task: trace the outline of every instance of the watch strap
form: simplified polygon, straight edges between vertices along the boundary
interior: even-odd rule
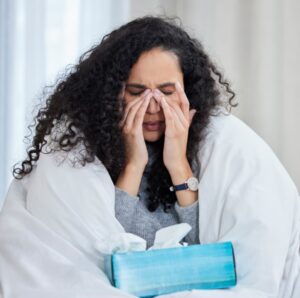
[[[185,181],[184,183],[177,185],[172,186],[170,187],[170,191],[176,191],[185,190],[189,188],[187,183]]]

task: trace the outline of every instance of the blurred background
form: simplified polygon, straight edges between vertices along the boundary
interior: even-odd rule
[[[130,0],[0,0],[0,207],[12,177],[12,166],[25,157],[24,136],[28,134],[27,126],[32,120],[32,111],[41,96],[44,86],[53,84],[66,67],[77,62],[80,55],[113,29],[128,21],[146,14],[176,16],[180,17],[184,27],[192,36],[200,39],[211,58],[230,82],[240,104],[233,112],[257,132],[272,148],[300,190],[300,141],[299,137],[300,121],[299,71],[300,67],[300,0],[166,0],[162,1]]]

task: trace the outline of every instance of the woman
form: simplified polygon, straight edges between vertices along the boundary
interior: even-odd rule
[[[82,57],[75,69],[60,82],[36,117],[36,131],[26,159],[14,169],[15,179],[10,187],[0,219],[0,259],[2,266],[0,273],[1,289],[4,297],[49,297],[54,295],[84,297],[88,296],[125,297],[129,296],[111,287],[103,273],[103,252],[106,246],[119,239],[124,230],[145,238],[150,247],[157,229],[180,222],[188,222],[193,228],[185,239],[189,244],[225,241],[232,241],[235,248],[238,280],[238,286],[227,290],[203,291],[197,290],[168,295],[178,297],[299,297],[299,246],[300,221],[298,191],[269,147],[247,126],[228,112],[233,105],[234,94],[203,50],[200,43],[171,21],[153,17],[145,17],[131,22],[105,36],[101,42]],[[19,255],[21,262],[14,264]]]

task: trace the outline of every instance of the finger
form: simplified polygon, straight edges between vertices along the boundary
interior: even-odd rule
[[[175,112],[177,116],[176,119],[178,118],[181,123],[184,127],[188,127],[189,125],[189,123],[180,107],[176,102],[174,102],[168,98],[163,96],[163,95],[160,91],[156,89],[154,92],[154,96],[158,102],[161,102],[161,98],[164,98],[168,104],[173,109],[171,109],[174,114]]]
[[[131,130],[133,126],[136,115],[136,114],[139,109],[143,104],[146,105],[146,109],[148,105],[147,102],[147,100],[149,104],[149,101],[152,96],[152,94],[150,93],[148,93],[145,98],[134,105],[129,111],[126,119],[124,124],[124,128],[126,125],[126,130]],[[146,104],[145,102],[146,100]]]
[[[161,92],[157,89],[155,89],[153,93],[154,98],[155,98],[162,108],[165,117],[166,127],[173,128],[174,128],[175,125],[173,115],[174,112],[171,106],[167,103],[166,99]]]
[[[127,112],[128,114],[128,112],[132,106],[136,104],[136,103],[144,98],[145,98],[146,95],[150,92],[152,91],[150,89],[146,89],[141,95],[134,99],[130,101],[130,102],[126,104],[126,108],[125,112]]]
[[[144,100],[143,99],[139,99],[141,100],[139,101],[133,106],[131,108],[126,115],[126,116],[122,122],[122,127],[129,131],[132,127],[136,111],[137,111],[142,104]]]
[[[131,102],[130,101],[130,105],[127,105],[124,111],[124,113],[121,121],[120,124],[121,127],[124,126],[125,123],[129,113],[131,109],[132,109],[136,106],[138,105],[138,106],[142,104],[143,100],[143,98],[138,98],[136,99]]]
[[[135,127],[142,126],[144,119],[145,114],[148,107],[151,99],[153,95],[152,94],[148,94],[148,96],[146,96],[142,104],[137,111],[135,117],[135,121],[134,125],[137,126]]]
[[[172,108],[174,112],[177,116],[181,123],[184,127],[189,127],[189,122],[186,118],[181,108],[177,103],[166,97],[165,98],[165,99],[167,102]]]
[[[129,112],[134,106],[140,102],[142,102],[145,97],[146,97],[148,93],[149,95],[150,89],[146,89],[142,94],[142,95],[129,102],[130,103],[126,104],[126,108],[125,108],[123,117],[120,125],[123,126]]]
[[[175,126],[176,131],[182,131],[188,129],[189,126],[188,123],[185,118],[182,111],[178,105],[174,105],[174,107],[170,105],[167,98],[165,96],[163,99],[170,107],[170,109],[172,113],[174,128]]]
[[[175,83],[175,87],[177,92],[179,96],[180,104],[184,114],[187,121],[189,121],[189,110],[190,104],[188,99],[185,93],[183,88],[179,82],[180,81],[176,81]]]
[[[161,97],[160,100],[161,106],[163,110],[164,115],[166,124],[166,129],[174,129],[175,127],[174,119],[172,110],[171,108],[166,101],[167,100],[163,97]]]
[[[156,88],[153,92],[153,96],[157,102],[161,105],[161,101],[162,93],[157,89]]]

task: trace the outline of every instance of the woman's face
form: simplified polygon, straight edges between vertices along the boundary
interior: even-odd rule
[[[125,102],[128,103],[142,94],[147,89],[153,91],[156,89],[160,90],[166,97],[175,102],[179,102],[178,96],[175,91],[175,82],[178,80],[183,87],[183,74],[180,68],[177,56],[172,52],[156,48],[142,54],[132,68],[130,72],[129,77],[126,83],[124,98]],[[143,125],[143,133],[145,141],[153,142],[159,140],[164,133],[165,129],[165,120],[163,111],[161,107],[154,97],[152,97],[147,108],[144,118]]]

